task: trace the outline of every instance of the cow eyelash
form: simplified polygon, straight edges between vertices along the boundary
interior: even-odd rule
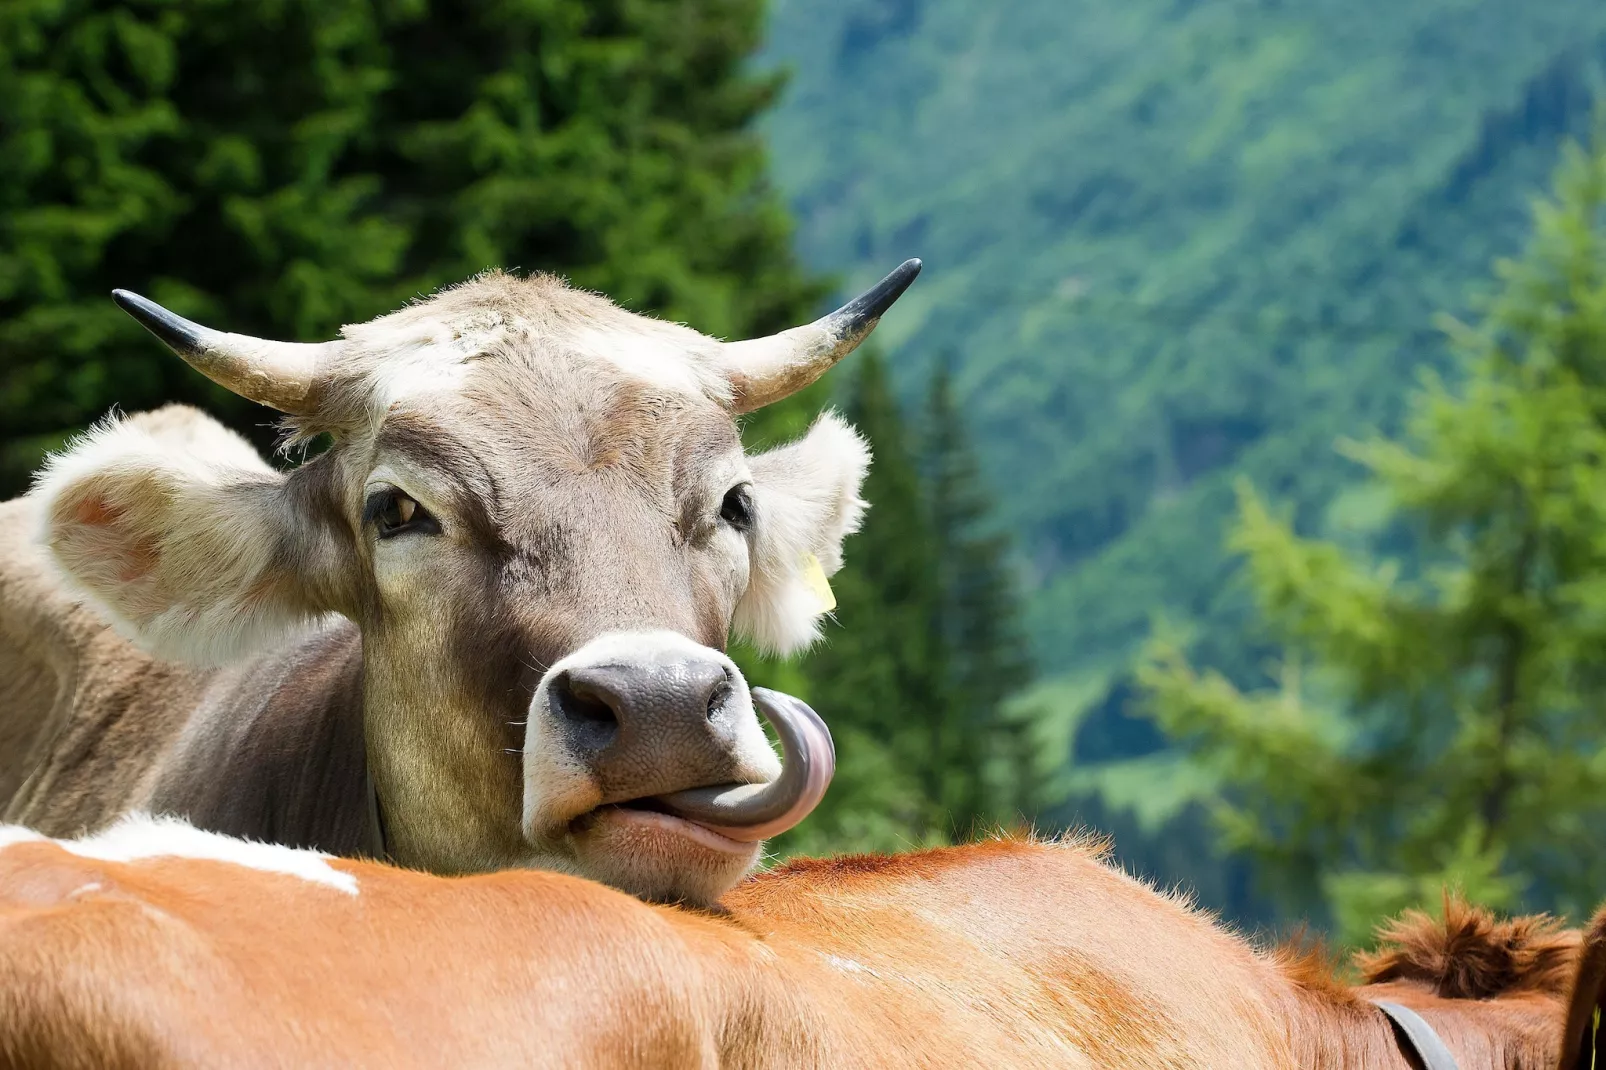
[[[395,488],[377,490],[369,496],[365,504],[363,519],[364,525],[373,524],[379,540],[406,533],[437,535],[441,530],[439,523],[423,506],[410,496]]]
[[[740,484],[727,491],[720,506],[719,515],[729,525],[739,531],[746,532],[751,530],[754,521],[752,501],[747,484]]]

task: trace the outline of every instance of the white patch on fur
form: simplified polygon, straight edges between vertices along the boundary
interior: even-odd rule
[[[589,328],[577,332],[573,344],[582,352],[604,358],[628,377],[664,390],[721,399],[729,396],[729,385],[694,353],[666,338],[659,338],[645,331],[638,333],[612,328]],[[707,341],[687,329],[687,334],[701,342]]]
[[[709,357],[717,343],[690,328],[627,314],[611,317],[606,325],[565,322],[532,323],[521,318],[507,319],[499,310],[490,309],[440,320],[419,320],[406,317],[385,317],[367,324],[348,326],[343,333],[375,358],[364,375],[368,385],[370,417],[378,422],[396,403],[413,396],[461,391],[472,359],[524,334],[556,339],[576,353],[605,360],[629,377],[665,390],[726,401],[730,394],[729,384]]]
[[[733,685],[726,707],[738,729],[733,750],[739,777],[762,783],[780,776],[781,763],[760,726],[745,679],[735,664],[725,655],[672,631],[612,632],[598,637],[554,664],[541,679],[530,706],[525,742],[523,826],[527,835],[535,839],[556,825],[564,824],[595,806],[598,800],[590,771],[569,753],[563,733],[556,730],[546,701],[550,681],[566,670],[591,665],[663,665],[691,659],[713,659],[723,665]]]
[[[788,655],[817,640],[822,612],[803,572],[806,555],[813,554],[828,577],[841,569],[843,540],[859,528],[866,505],[858,495],[870,462],[868,445],[840,416],[823,413],[808,434],[794,443],[748,459],[754,474],[753,490],[755,521],[749,585],[736,607],[732,625],[736,631],[766,651]]]
[[[482,310],[474,313],[439,319],[420,319],[400,313],[343,328],[343,335],[368,355],[362,375],[368,391],[367,407],[376,425],[394,404],[413,396],[460,392],[467,378],[469,359],[493,346],[508,330],[500,311]]]
[[[62,849],[82,858],[108,862],[125,863],[167,857],[215,861],[260,871],[288,875],[354,896],[358,895],[357,877],[329,866],[331,856],[318,852],[238,839],[198,829],[180,819],[139,813],[126,816],[98,834],[75,840],[48,840]],[[0,826],[0,850],[17,843],[47,841],[46,837],[20,826]],[[99,887],[92,884],[77,889],[73,894],[84,894]]]
[[[18,825],[0,825],[0,851],[17,843],[38,842],[46,840],[45,836],[31,829]]]
[[[389,352],[386,359],[367,377],[371,387],[369,408],[376,421],[399,402],[408,398],[460,392],[466,381],[468,370],[467,359],[477,347],[472,339],[450,337],[441,340],[398,347]]]
[[[879,976],[876,971],[854,960],[831,954],[822,954],[825,960],[831,967],[845,973],[864,973],[873,976]]]
[[[74,592],[99,609],[121,633],[159,656],[204,665],[217,665],[277,641],[309,623],[309,612],[296,601],[292,577],[275,575],[276,532],[289,522],[281,493],[285,477],[272,469],[240,437],[193,409],[188,423],[173,420],[170,409],[123,419],[107,418],[50,459],[34,480],[41,527],[36,534]]]

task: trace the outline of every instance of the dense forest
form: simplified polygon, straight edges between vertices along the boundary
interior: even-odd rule
[[[1249,687],[1276,646],[1258,624],[1253,594],[1227,544],[1240,478],[1289,510],[1300,531],[1346,537],[1378,525],[1382,499],[1353,460],[1333,448],[1340,438],[1398,429],[1420,369],[1458,367],[1436,315],[1470,313],[1494,288],[1492,260],[1519,251],[1532,225],[1528,202],[1546,187],[1564,140],[1586,135],[1606,67],[1606,6],[1586,0],[1384,3],[1068,3],[1046,0],[980,7],[955,0],[775,0],[764,61],[793,79],[765,121],[777,179],[795,211],[804,262],[857,279],[914,250],[927,259],[927,278],[885,340],[897,394],[913,405],[934,367],[951,365],[954,394],[1019,553],[1015,564],[1028,598],[1028,632],[1044,679],[1028,700],[1073,740],[1062,780],[1077,791],[1052,817],[1113,827],[1129,861],[1165,879],[1195,883],[1206,900],[1246,919],[1276,916],[1242,867],[1217,868],[1191,801],[1210,792],[1143,713],[1135,668],[1158,618],[1187,636],[1193,660]]]

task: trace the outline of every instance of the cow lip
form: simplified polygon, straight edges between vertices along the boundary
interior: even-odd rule
[[[691,840],[705,847],[727,854],[748,854],[753,848],[753,844],[733,839],[697,822],[669,813],[656,799],[643,798],[600,806],[577,817],[570,824],[570,832],[582,834],[590,830],[599,820],[611,818],[659,829]]]

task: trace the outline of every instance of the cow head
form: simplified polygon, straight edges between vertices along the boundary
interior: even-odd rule
[[[1606,907],[1599,911],[1588,930],[1567,929],[1549,915],[1529,915],[1504,919],[1448,894],[1440,918],[1412,910],[1378,928],[1378,948],[1355,957],[1365,985],[1345,993],[1350,997],[1399,1003],[1422,1015],[1465,1066],[1499,1066],[1522,1070],[1593,1070],[1600,1065],[1602,1039],[1596,1014],[1606,996]]]
[[[232,391],[285,412],[294,437],[331,436],[330,449],[287,474],[226,449],[177,450],[128,421],[103,425],[49,466],[40,481],[50,550],[72,580],[131,637],[164,657],[219,664],[331,613],[351,619],[362,631],[368,757],[394,858],[446,873],[531,864],[588,875],[648,897],[708,902],[740,877],[758,857],[758,839],[800,821],[829,776],[829,738],[803,706],[777,695],[762,700],[796,766],[785,776],[756,719],[753,693],[723,650],[732,629],[771,651],[793,651],[813,640],[823,610],[814,578],[839,568],[842,540],[858,526],[867,448],[851,428],[827,414],[798,442],[752,457],[743,452],[735,418],[805,387],[861,341],[920,270],[912,260],[835,314],[772,337],[732,343],[634,314],[552,278],[488,274],[316,345],[273,342],[210,330],[120,290],[118,303],[189,363]]]

